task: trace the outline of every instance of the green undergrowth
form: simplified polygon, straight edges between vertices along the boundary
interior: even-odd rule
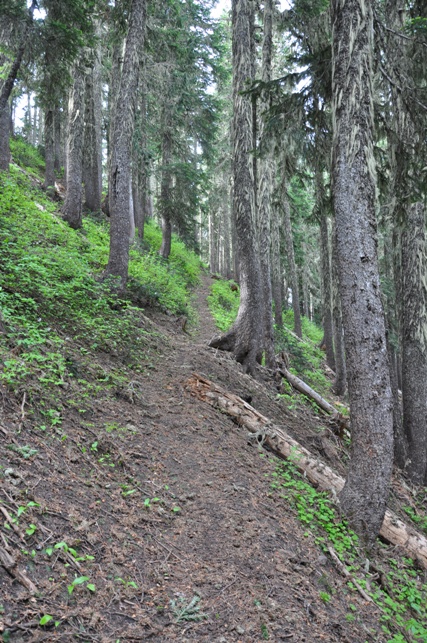
[[[348,571],[347,590],[347,600],[352,601],[352,595],[361,598],[361,591],[367,593],[379,609],[381,629],[386,637],[387,643],[427,643],[427,588],[425,574],[412,559],[403,556],[398,558],[395,551],[389,555],[387,546],[378,541],[378,549],[383,550],[378,560],[367,562],[366,555],[359,543],[357,536],[341,518],[336,504],[328,494],[314,489],[297,467],[292,457],[286,461],[276,460],[275,470],[269,475],[272,479],[270,486],[272,494],[277,495],[290,506],[305,529],[305,536],[317,544],[335,566],[331,553],[331,548]],[[326,566],[325,571],[320,578],[321,598],[332,605],[335,597],[338,603],[341,598],[328,578]],[[349,601],[348,621],[357,619],[357,608]]]
[[[330,383],[326,377],[323,370],[324,358],[324,353],[320,350],[319,345],[323,336],[322,330],[315,324],[306,318],[302,316],[302,332],[303,336],[301,340],[293,334],[294,321],[293,310],[286,310],[283,315],[283,329],[276,329],[275,339],[277,351],[285,351],[289,357],[291,372],[299,377],[321,395],[327,395],[330,391]]]
[[[303,337],[301,341],[291,332],[293,328],[293,310],[283,312],[283,320],[284,324],[282,329],[276,329],[275,336],[275,352],[285,351],[289,358],[291,372],[302,379],[321,395],[327,395],[330,391],[330,383],[325,376],[323,369],[324,354],[318,347],[322,339],[323,334],[321,329],[315,324],[306,318],[302,316],[302,325]],[[209,307],[218,328],[223,332],[228,330],[236,318],[239,305],[239,291],[234,281],[214,280],[208,300]],[[286,398],[290,398],[291,389],[288,394],[284,394]],[[292,400],[287,400],[290,404]]]
[[[239,289],[234,281],[215,280],[212,285],[211,292],[208,298],[208,303],[210,311],[215,321],[217,327],[223,332],[228,330],[236,318],[239,306]]]
[[[121,298],[114,295],[100,278],[108,257],[109,239],[106,225],[90,217],[85,218],[83,230],[75,231],[63,222],[55,204],[48,200],[43,192],[34,185],[34,181],[12,165],[9,173],[0,176],[0,381],[17,394],[26,394],[27,399],[51,415],[46,418],[51,426],[60,413],[54,401],[67,390],[68,402],[80,408],[85,400],[110,387],[122,389],[127,386],[129,371],[143,371],[150,360],[148,355],[157,339],[152,326],[142,312],[141,305],[154,304],[173,314],[191,314],[189,306],[190,287],[197,282],[199,265],[197,257],[174,239],[170,261],[160,261],[156,252],[160,231],[151,223],[147,225],[147,239],[142,250],[136,244],[131,253],[129,292]],[[102,367],[92,357],[96,352],[120,358],[116,369]],[[28,152],[29,163],[33,162]]]
[[[44,160],[36,148],[28,144],[20,137],[14,137],[10,139],[10,148],[13,161],[22,168],[33,174],[38,175],[44,171],[45,165]]]

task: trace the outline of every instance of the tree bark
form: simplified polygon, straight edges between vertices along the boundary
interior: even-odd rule
[[[0,170],[8,171],[9,167],[10,157],[9,141],[10,133],[10,110],[9,101],[25,52],[30,41],[30,32],[33,22],[33,14],[38,2],[33,0],[28,10],[25,26],[23,30],[21,40],[14,60],[7,76],[2,86],[0,94]]]
[[[271,259],[272,297],[274,304],[274,318],[276,326],[279,328],[283,328],[283,315],[282,310],[283,306],[282,293],[282,284],[283,280],[282,271],[282,262],[280,249],[281,225],[281,207],[275,207],[274,210],[271,223]]]
[[[59,106],[56,106],[54,112],[54,145],[55,149],[54,156],[54,169],[55,173],[59,173],[63,164],[63,149],[61,137],[62,137],[62,125],[61,112]]]
[[[128,273],[130,234],[131,230],[130,211],[130,200],[132,141],[134,126],[135,105],[137,98],[141,52],[143,48],[145,29],[145,17],[146,5],[145,0],[133,0],[130,13],[130,21],[126,44],[117,105],[120,109],[120,118],[114,118],[114,130],[112,138],[111,161],[109,179],[110,239],[110,251],[108,264],[105,273],[106,277],[118,278],[118,289],[123,290],[126,285]]]
[[[392,80],[390,88],[392,116],[389,137],[392,192],[393,239],[396,299],[397,305],[396,325],[400,336],[400,353],[396,351],[398,377],[400,374],[403,404],[403,437],[399,432],[400,426],[396,423],[397,442],[395,451],[400,465],[404,464],[411,482],[418,485],[426,484],[427,478],[427,337],[425,327],[426,304],[426,285],[425,210],[422,202],[425,198],[425,188],[419,177],[425,162],[425,113],[419,115],[413,89],[425,83],[426,52],[410,39],[398,37],[406,28],[406,13],[398,0],[388,0],[386,4],[386,17],[389,28],[386,52],[388,58]],[[416,3],[412,16],[425,18],[425,3]]]
[[[67,221],[72,228],[77,229],[82,226],[82,184],[83,162],[84,130],[84,107],[85,77],[84,68],[78,63],[74,69],[74,80],[70,95],[68,111],[67,161],[67,188],[65,201],[62,210],[64,220]]]
[[[45,173],[44,188],[53,187],[55,186],[55,141],[54,118],[54,111],[50,108],[46,108],[45,113],[45,125],[44,129],[45,133]]]
[[[262,294],[259,257],[255,221],[254,184],[252,152],[253,148],[252,129],[252,100],[244,92],[251,80],[251,18],[252,4],[247,0],[233,0],[232,6],[233,34],[232,42],[233,58],[233,173],[234,180],[233,208],[239,259],[240,287],[240,304],[237,318],[231,329],[223,336],[214,338],[209,344],[214,347],[233,352],[236,360],[242,364],[245,371],[251,374],[255,373],[256,363],[261,357],[261,348],[263,336]]]
[[[327,214],[324,207],[324,194],[323,173],[317,168],[316,175],[316,194],[317,210],[319,214],[320,232],[321,272],[323,327],[324,334],[323,343],[326,353],[326,360],[329,367],[335,372],[335,359],[333,341],[333,321],[332,312],[331,279],[330,246]]]
[[[424,205],[417,202],[409,208],[402,235],[402,269],[403,285],[402,320],[402,368],[403,402],[403,423],[408,442],[408,454],[409,460],[406,469],[411,481],[418,485],[425,485],[427,477],[427,331],[425,320],[427,307],[426,217]]]
[[[10,159],[9,132],[9,105],[6,103],[6,107],[0,110],[0,170],[7,171],[9,168]]]
[[[290,206],[288,197],[286,191],[286,185],[285,183],[282,195],[283,205],[283,224],[286,250],[292,294],[292,306],[294,314],[294,333],[300,338],[302,338],[302,331],[299,293],[298,274],[296,265],[290,214]]]
[[[172,172],[171,168],[172,154],[172,115],[168,105],[164,106],[163,123],[162,146],[162,172],[160,196],[160,209],[162,225],[162,241],[159,253],[164,259],[168,259],[171,249],[172,223]]]
[[[336,245],[336,230],[335,221],[333,221],[332,234],[332,292],[333,314],[334,344],[335,350],[334,354],[335,360],[335,377],[333,387],[334,393],[338,396],[343,397],[346,391],[347,385],[346,360],[345,358],[344,337],[342,319],[341,300],[339,290],[339,278],[338,261]]]
[[[102,187],[102,99],[101,54],[99,43],[94,52],[94,57],[91,68],[86,75],[85,98],[85,133],[84,137],[85,143],[84,168],[85,206],[89,211],[96,212],[101,211]],[[101,31],[98,24],[96,36],[101,38]]]
[[[380,292],[380,284],[376,248],[375,191],[375,165],[373,151],[373,93],[372,53],[373,21],[371,0],[332,0],[333,31],[333,116],[334,124],[332,177],[342,306],[352,427],[351,457],[346,482],[340,498],[343,510],[353,528],[367,545],[373,542],[381,527],[385,512],[393,464],[393,429],[392,402],[384,318]]]
[[[265,362],[267,367],[273,369],[276,362],[275,357],[272,306],[271,265],[270,250],[271,246],[271,207],[273,176],[273,166],[272,143],[267,134],[264,120],[269,107],[269,99],[268,92],[264,91],[261,98],[261,117],[259,129],[260,146],[262,153],[259,163],[258,206],[259,244],[263,301],[264,335],[263,346],[265,354]],[[271,82],[272,55],[273,17],[273,0],[264,0],[264,35],[262,53],[262,82],[267,83]]]

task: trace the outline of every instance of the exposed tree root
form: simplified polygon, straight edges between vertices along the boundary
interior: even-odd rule
[[[344,479],[336,474],[278,426],[273,425],[269,419],[261,414],[241,398],[229,392],[198,374],[193,374],[187,384],[187,388],[192,394],[232,417],[239,425],[244,427],[253,434],[260,445],[265,444],[274,452],[282,457],[291,458],[297,468],[304,472],[309,480],[323,490],[327,490],[336,495],[341,491],[344,485]],[[427,570],[427,539],[402,521],[391,511],[387,509],[380,533],[381,537],[385,540],[404,549],[411,557],[416,558],[423,567]]]

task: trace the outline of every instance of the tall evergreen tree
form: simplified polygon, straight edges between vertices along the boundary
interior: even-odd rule
[[[106,277],[118,278],[118,289],[123,290],[126,284],[128,275],[129,251],[131,227],[130,197],[131,185],[131,163],[135,108],[137,98],[141,55],[144,40],[146,7],[145,0],[132,0],[130,15],[119,88],[117,95],[117,109],[120,109],[120,117],[114,118],[111,140],[111,159],[109,171],[110,248],[109,261],[105,271]]]
[[[383,520],[388,496],[393,460],[393,430],[392,401],[383,309],[381,299],[376,243],[375,198],[375,165],[373,153],[373,72],[372,67],[373,45],[373,20],[371,0],[332,0],[333,31],[333,163],[332,167],[334,208],[336,220],[337,249],[343,317],[352,428],[351,458],[345,485],[340,497],[343,510],[353,526],[366,543],[371,543],[378,533]]]
[[[261,356],[263,336],[263,323],[261,277],[255,218],[255,208],[253,162],[252,101],[247,91],[252,82],[251,35],[252,3],[248,0],[233,0],[232,7],[233,34],[232,38],[233,58],[233,207],[239,258],[240,288],[240,303],[237,318],[231,329],[225,334],[212,340],[209,345],[225,350],[232,351],[238,362],[242,363],[246,372],[253,373]]]

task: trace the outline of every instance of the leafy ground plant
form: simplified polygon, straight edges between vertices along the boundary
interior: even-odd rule
[[[340,517],[333,501],[325,492],[319,492],[310,485],[291,460],[277,462],[276,470],[272,474],[271,489],[293,507],[299,519],[306,529],[306,536],[311,536],[327,555],[328,548],[332,547],[350,574],[351,579],[347,584],[350,590],[356,592],[361,590],[368,594],[381,611],[382,630],[387,637],[387,643],[399,643],[405,641],[412,641],[418,643],[427,643],[427,585],[413,560],[403,557],[399,560],[393,558],[385,559],[385,565],[380,574],[367,571],[365,566],[366,556],[361,548],[356,535]],[[324,602],[333,602],[334,598],[330,593],[322,592],[321,597]]]
[[[194,595],[192,599],[188,602],[185,596],[179,596],[178,599],[173,599],[170,601],[170,605],[175,617],[175,622],[178,623],[184,621],[198,621],[208,617],[207,615],[200,611],[199,603],[201,599],[198,595]]]

